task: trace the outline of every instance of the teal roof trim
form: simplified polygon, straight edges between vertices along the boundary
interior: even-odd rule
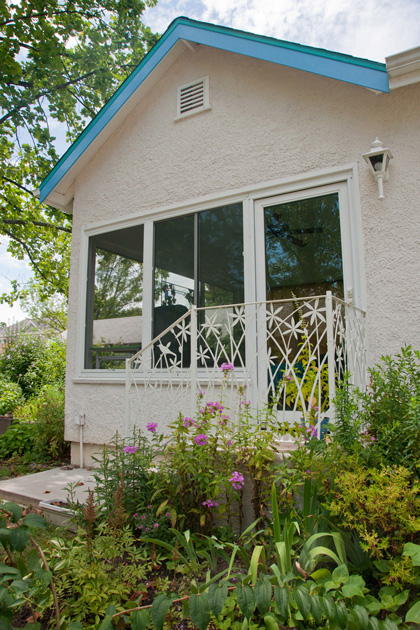
[[[389,83],[385,64],[275,39],[270,37],[256,35],[226,27],[196,21],[182,17],[174,20],[153,48],[143,59],[137,67],[123,83],[62,157],[40,186],[40,200],[44,201],[119,110],[127,101],[177,42],[181,39],[301,70],[383,92],[389,92]]]

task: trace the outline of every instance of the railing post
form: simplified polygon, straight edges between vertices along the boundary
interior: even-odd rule
[[[131,412],[130,397],[131,377],[131,373],[130,359],[126,359],[125,378],[125,437],[127,440],[130,436]]]
[[[330,422],[333,422],[335,413],[334,412],[334,406],[333,401],[335,398],[336,393],[335,370],[335,349],[334,332],[333,309],[332,291],[326,291],[326,317],[327,339],[328,376],[329,406]]]
[[[190,328],[191,334],[191,367],[190,371],[191,377],[191,415],[193,415],[195,411],[197,398],[197,328],[197,308],[193,305],[191,308],[191,324]]]

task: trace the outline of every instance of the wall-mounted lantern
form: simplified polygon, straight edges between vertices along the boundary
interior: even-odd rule
[[[378,197],[380,200],[384,200],[383,185],[383,181],[387,181],[389,178],[388,168],[390,159],[393,157],[391,151],[387,148],[383,147],[382,143],[377,137],[371,144],[370,151],[362,155],[362,156],[368,164],[375,179],[378,185]]]

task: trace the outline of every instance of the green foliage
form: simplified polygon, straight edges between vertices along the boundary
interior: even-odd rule
[[[93,458],[95,465],[94,477],[96,482],[96,495],[103,515],[107,520],[114,509],[115,501],[115,495],[120,484],[123,492],[123,505],[126,512],[131,518],[135,514],[140,514],[144,511],[149,510],[152,492],[149,481],[153,459],[153,454],[151,446],[145,437],[140,432],[134,432],[130,441],[123,441],[117,434],[109,446],[104,446],[101,455]]]
[[[127,528],[121,529],[117,534],[105,523],[101,523],[89,546],[82,530],[73,538],[66,540],[59,538],[51,541],[50,546],[46,551],[47,558],[54,573],[57,595],[61,602],[62,611],[61,618],[62,622],[82,622],[84,630],[97,629],[101,620],[106,616],[108,608],[113,605],[117,611],[125,609],[123,605],[147,589],[142,585],[150,565],[145,552],[136,546],[134,537]]]
[[[12,413],[19,405],[23,403],[23,395],[21,387],[6,377],[0,375],[0,415],[4,415],[7,413]]]
[[[34,334],[20,334],[10,336],[4,343],[0,357],[0,374],[14,383],[20,384],[25,400],[37,394],[45,384],[59,383],[64,384],[65,374],[66,346],[65,342],[58,338],[50,340]]]
[[[47,567],[42,562],[37,548],[29,549],[36,544],[31,535],[33,529],[47,527],[44,520],[39,514],[30,514],[23,516],[23,507],[11,502],[7,502],[0,505],[0,546],[7,555],[4,561],[0,563],[0,627],[5,630],[12,628],[13,614],[28,605],[34,610],[40,610],[44,612],[51,607],[51,574]]]
[[[44,296],[52,295],[57,291],[67,295],[71,224],[71,213],[40,204],[33,193],[58,159],[50,120],[67,130],[67,140],[75,140],[86,124],[99,110],[157,40],[157,36],[141,23],[141,16],[146,6],[153,6],[156,0],[130,0],[122,3],[117,0],[78,0],[64,5],[58,0],[38,3],[33,0],[2,3],[0,27],[0,57],[2,70],[0,80],[0,171],[2,183],[3,201],[0,217],[0,232],[10,238],[9,251],[19,259],[27,254]],[[15,282],[13,294],[3,296],[3,300],[14,301],[22,291]]]
[[[23,456],[31,454],[34,447],[36,430],[33,423],[24,421],[16,421],[8,428],[4,434],[0,436],[0,457],[5,458],[9,458],[18,455]]]
[[[351,470],[342,472],[337,475],[333,498],[327,505],[331,515],[337,517],[339,525],[356,531],[360,538],[362,548],[375,558],[390,557],[400,554],[404,543],[420,531],[420,500],[419,496],[420,486],[417,482],[411,483],[409,470],[401,466],[365,469],[359,466]]]
[[[36,397],[29,400],[20,410],[20,417],[31,422],[33,426],[34,435],[33,456],[39,460],[43,460],[60,459],[69,455],[69,443],[64,441],[64,391],[60,385],[45,385]]]

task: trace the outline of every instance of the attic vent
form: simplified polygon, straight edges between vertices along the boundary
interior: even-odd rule
[[[177,116],[175,120],[203,111],[210,109],[209,98],[209,77],[205,77],[186,85],[179,87],[177,91]]]

